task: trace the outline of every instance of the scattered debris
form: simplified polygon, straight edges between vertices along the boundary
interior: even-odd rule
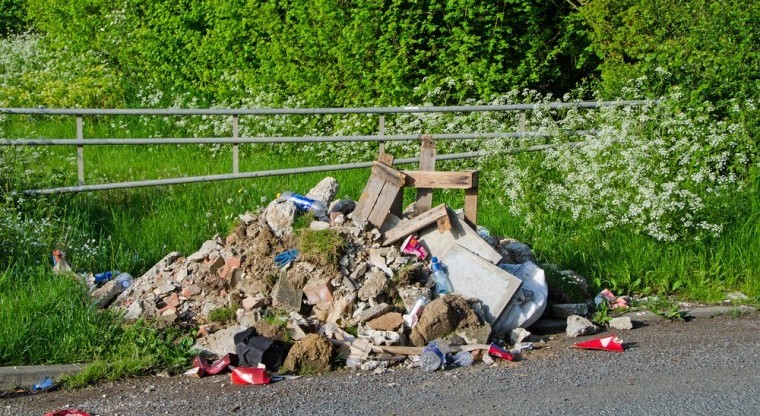
[[[73,409],[60,409],[62,410],[58,410],[50,412],[44,414],[44,416],[90,416],[90,414],[81,410]]]
[[[623,296],[619,297],[615,296],[609,289],[603,289],[594,299],[594,301],[597,306],[605,302],[608,308],[612,309],[619,308],[627,308],[629,302],[628,297]]]
[[[589,341],[580,342],[573,345],[573,348],[584,349],[601,350],[617,352],[624,352],[623,341],[613,335],[608,337],[589,340]]]
[[[583,317],[576,315],[572,315],[567,318],[567,324],[566,333],[568,337],[576,337],[586,335],[591,335],[597,332],[599,328],[587,319]]]
[[[522,351],[532,348],[527,330],[546,309],[548,293],[544,271],[535,264],[535,257],[526,244],[476,231],[477,171],[435,172],[430,162],[426,171],[396,171],[390,155],[381,155],[358,202],[346,199],[334,201],[339,183],[328,177],[303,196],[285,192],[259,212],[242,214],[238,225],[228,237],[215,236],[202,244],[198,251],[187,256],[172,252],[120,291],[103,286],[97,294],[97,303],[126,311],[126,319],[159,318],[167,324],[198,325],[197,348],[205,354],[223,358],[211,365],[199,356],[190,373],[199,377],[237,365],[231,377],[245,383],[268,383],[275,371],[300,374],[325,372],[344,360],[346,367],[381,373],[394,365],[426,368],[470,365],[474,361],[493,362],[490,355],[510,360]],[[443,204],[430,209],[427,196],[438,187],[465,190],[465,205],[462,215]],[[440,259],[454,291],[443,296],[430,290],[435,284],[428,259],[434,256]],[[327,235],[340,244],[331,246],[330,253],[313,253],[302,238],[307,234],[317,240]],[[416,187],[423,197],[403,216],[399,197],[403,187]],[[293,235],[293,220],[304,210],[312,210],[320,220]],[[596,327],[569,330],[582,324],[580,315],[568,317],[568,336],[595,333]],[[502,340],[512,342],[511,353]],[[427,152],[425,158],[434,157],[435,151]]]

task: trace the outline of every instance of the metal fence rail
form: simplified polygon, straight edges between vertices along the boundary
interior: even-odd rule
[[[384,152],[384,142],[417,140],[422,136],[418,134],[384,135],[385,115],[407,113],[499,112],[520,112],[519,128],[517,132],[497,132],[442,134],[431,134],[432,138],[438,140],[462,140],[504,138],[547,137],[544,133],[525,131],[526,112],[542,108],[554,109],[571,108],[594,108],[614,106],[637,106],[654,103],[653,101],[593,101],[560,103],[462,106],[334,108],[232,109],[66,109],[28,108],[0,108],[0,114],[17,115],[61,115],[76,116],[76,139],[0,139],[0,146],[77,146],[77,186],[25,190],[26,194],[35,195],[120,189],[238,179],[364,168],[371,166],[371,162],[366,162],[248,172],[239,172],[239,144],[264,143],[365,142],[379,142],[379,152]],[[167,145],[171,144],[232,144],[232,173],[212,175],[86,185],[84,179],[84,145]],[[112,116],[116,115],[141,115],[174,116],[209,115],[232,116],[232,137],[212,138],[127,138],[123,139],[105,138],[83,139],[83,116]],[[240,137],[238,126],[240,116],[303,115],[325,115],[329,114],[379,114],[379,135],[336,136]],[[478,151],[437,155],[437,160],[448,160],[481,157],[494,152]],[[512,153],[544,150],[556,145],[537,145],[529,147],[500,151],[504,153]],[[419,163],[419,158],[396,159],[395,164]],[[566,131],[570,135],[581,135],[594,134],[593,130]],[[577,146],[583,142],[564,143],[563,146]]]

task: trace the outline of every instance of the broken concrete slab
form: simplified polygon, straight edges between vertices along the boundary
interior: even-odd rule
[[[630,317],[616,317],[611,320],[608,324],[611,329],[625,330],[629,330],[633,329],[633,323]]]
[[[290,200],[276,199],[269,203],[263,214],[266,223],[274,234],[279,237],[283,237],[290,234],[292,231],[292,225],[297,213],[297,209],[294,203]]]
[[[95,305],[100,308],[106,308],[121,292],[123,288],[120,282],[114,279],[107,282],[102,286],[91,293],[91,297]]]
[[[339,183],[334,177],[325,177],[305,195],[308,198],[323,202],[327,207],[332,202],[339,189]]]
[[[384,273],[380,271],[371,271],[365,275],[364,283],[358,292],[358,299],[367,300],[376,298],[386,290],[388,285],[388,279]]]
[[[294,287],[288,278],[287,271],[281,271],[279,280],[272,289],[272,305],[293,312],[299,312],[302,305],[303,291]]]
[[[576,337],[586,335],[591,335],[597,332],[599,328],[587,319],[577,315],[573,315],[567,318],[567,324],[566,333],[568,337]]]
[[[502,255],[481,238],[479,234],[467,224],[451,209],[447,208],[448,215],[451,225],[450,232],[440,233],[436,227],[427,227],[420,232],[419,240],[428,250],[431,256],[436,256],[439,258],[456,244],[466,248],[472,252],[494,264],[498,264],[502,259]]]
[[[246,327],[236,325],[218,331],[205,337],[199,338],[193,348],[203,352],[221,357],[229,353],[236,354],[236,348],[233,337],[237,334],[247,329]]]
[[[522,283],[522,281],[457,243],[453,243],[443,255],[439,257],[448,269],[449,278],[454,288],[454,292],[465,296],[481,300],[484,314],[487,323],[491,324],[504,310]]]

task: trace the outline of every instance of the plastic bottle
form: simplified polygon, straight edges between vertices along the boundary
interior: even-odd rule
[[[134,280],[132,275],[126,272],[119,274],[116,278],[116,279],[122,287],[122,291],[130,287]]]
[[[119,275],[120,272],[117,270],[111,270],[113,271],[109,271],[98,273],[94,275],[95,283],[98,284],[102,284],[110,280],[115,276]]]
[[[294,203],[299,210],[312,212],[315,218],[319,219],[323,219],[327,217],[328,207],[321,201],[311,199],[299,194],[289,191],[278,194],[278,198],[289,200]]]
[[[467,351],[461,351],[453,355],[453,364],[459,367],[463,367],[472,366],[474,359],[471,353]]]
[[[435,283],[436,292],[441,296],[452,293],[454,290],[453,286],[447,274],[444,269],[443,264],[439,261],[437,257],[433,257],[431,263],[431,270]]]
[[[433,341],[425,347],[420,357],[420,366],[423,371],[430,372],[436,371],[439,368],[443,367],[445,358],[445,354],[439,349],[435,341]]]
[[[420,295],[417,299],[412,309],[408,315],[404,315],[403,318],[409,328],[413,328],[417,323],[424,307],[428,303],[428,299],[423,295]]]

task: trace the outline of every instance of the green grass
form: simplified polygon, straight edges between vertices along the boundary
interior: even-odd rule
[[[26,211],[33,219],[53,218],[53,226],[38,246],[11,250],[14,255],[0,254],[0,358],[1,365],[37,364],[94,361],[94,366],[70,384],[77,385],[99,379],[150,372],[163,367],[178,368],[188,364],[189,349],[179,337],[162,338],[148,325],[139,326],[143,343],[126,338],[135,335],[112,314],[94,311],[89,305],[85,287],[74,280],[51,275],[47,261],[49,251],[63,240],[76,248],[86,238],[96,239],[94,253],[70,252],[70,259],[76,271],[123,270],[139,276],[171,250],[190,254],[214,234],[228,235],[238,215],[265,205],[278,193],[287,190],[305,193],[325,176],[334,176],[341,185],[337,196],[357,199],[369,176],[368,169],[353,170],[125,190],[118,190],[34,198],[26,202]],[[494,234],[515,238],[531,245],[541,262],[557,264],[562,269],[573,269],[588,279],[593,292],[607,286],[617,294],[675,294],[679,297],[705,301],[720,301],[728,290],[740,290],[756,302],[760,299],[760,256],[757,242],[760,238],[760,174],[755,173],[749,191],[736,194],[733,211],[720,214],[729,220],[721,238],[671,243],[657,242],[647,237],[620,230],[599,231],[591,225],[572,221],[563,216],[537,213],[532,225],[511,215],[499,198],[502,194],[490,165],[481,172],[478,221]],[[85,147],[87,181],[93,183],[231,172],[230,145],[213,154],[208,146],[169,146],[157,147]],[[29,167],[37,172],[33,183],[17,181],[25,186],[69,186],[77,182],[73,146],[42,150],[42,162]],[[308,154],[275,152],[267,145],[242,145],[241,150],[241,171],[335,163]],[[2,125],[4,137],[74,137],[72,121],[36,123],[33,132],[21,123]],[[151,136],[137,126],[127,134],[116,129],[97,131],[86,123],[85,137]],[[462,191],[435,191],[434,204],[445,202],[456,208],[463,206]],[[443,162],[436,165],[439,170],[478,168],[475,159],[455,163]],[[405,190],[404,205],[414,201],[414,190]],[[317,252],[333,252],[320,243]],[[163,136],[182,136],[182,132],[171,132]],[[153,349],[155,343],[169,352]]]

